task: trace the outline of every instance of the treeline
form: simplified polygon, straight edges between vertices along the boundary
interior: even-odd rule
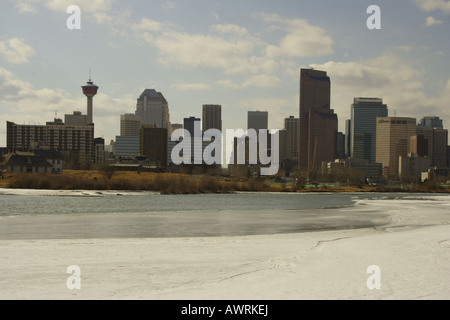
[[[96,176],[87,178],[82,176],[65,175],[26,174],[28,175],[19,175],[11,178],[8,184],[9,188],[26,189],[79,190],[119,190],[142,191],[155,191],[164,194],[186,194],[209,193],[229,193],[239,191],[273,191],[267,184],[253,180],[241,182],[235,181],[222,181],[216,178],[209,176],[194,177],[186,175],[156,174],[149,176],[137,176],[130,179],[119,177]]]

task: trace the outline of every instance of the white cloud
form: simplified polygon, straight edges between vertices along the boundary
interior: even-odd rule
[[[27,63],[29,58],[35,54],[35,50],[30,46],[25,43],[24,40],[17,38],[13,38],[0,42],[0,54],[9,62],[15,64],[20,64]]]
[[[218,25],[214,25],[209,28],[212,33],[224,34],[228,34],[242,37],[251,38],[251,37],[246,28],[238,25],[232,24],[216,24]],[[254,40],[258,40],[255,37]]]
[[[233,81],[229,79],[221,80],[215,82],[220,86],[229,89],[245,89],[251,87],[264,88],[279,87],[281,81],[278,77],[266,74],[255,75],[250,77],[246,79],[242,82]]]
[[[82,12],[88,12],[90,13],[104,11],[110,11],[113,0],[75,0],[77,1],[71,0],[51,0],[49,1],[45,1],[45,5],[51,10],[56,11],[66,12],[67,8],[71,5],[75,4],[79,6]]]
[[[223,69],[228,73],[232,73],[241,72],[242,67],[246,64],[248,56],[254,48],[254,44],[249,40],[237,38],[233,40],[228,40],[224,38],[211,35],[191,34],[173,31],[164,33],[165,34],[154,41],[160,52],[160,62],[168,64],[177,64],[194,67],[215,67]]]
[[[243,88],[252,87],[268,88],[271,87],[278,87],[280,83],[280,79],[278,77],[264,74],[260,74],[262,75],[257,75],[253,76],[246,80],[242,83]]]
[[[36,12],[35,5],[37,3],[41,1],[42,0],[11,0],[15,2],[15,5],[17,9],[18,9],[20,13],[31,13]]]
[[[318,56],[331,54],[334,52],[333,47],[333,41],[325,29],[311,25],[305,19],[285,19],[276,14],[260,13],[260,16],[264,22],[270,25],[269,30],[282,30],[289,33],[281,39],[278,45],[269,45],[267,48],[267,53],[268,57],[286,57],[290,58],[301,57]]]
[[[111,8],[114,0],[53,0],[14,0],[16,3],[16,7],[20,13],[29,12],[36,12],[37,5],[42,5],[46,6],[49,10],[56,11],[66,13],[67,8],[72,5],[76,5],[79,6],[82,12],[95,13],[105,11],[109,11]]]
[[[176,83],[171,86],[173,88],[182,91],[189,91],[187,90],[200,91],[209,90],[211,89],[211,85],[210,84],[200,83],[191,83],[179,82],[181,83]]]
[[[450,14],[450,1],[442,0],[415,0],[415,2],[419,5],[421,9],[425,11],[425,12],[440,11],[446,14]]]
[[[153,20],[148,19],[146,18],[142,18],[141,22],[132,24],[131,27],[134,31],[152,31],[156,32],[161,30],[162,26],[162,24]]]
[[[339,116],[340,129],[343,130],[344,120],[350,118],[350,107],[354,97],[374,97],[383,98],[389,109],[391,115],[396,111],[398,116],[406,116],[415,117],[419,120],[425,115],[437,115],[450,122],[450,109],[441,107],[448,104],[450,93],[450,78],[444,90],[436,97],[428,97],[424,92],[424,75],[405,61],[404,56],[389,54],[372,59],[350,62],[336,62],[332,61],[322,64],[310,65],[316,69],[327,71],[332,83],[332,107]]]
[[[134,35],[135,39],[142,45],[146,44],[157,48],[159,52],[159,63],[172,66],[217,68],[228,74],[257,74],[262,72],[270,75],[279,70],[280,64],[289,65],[287,60],[307,56],[313,56],[329,54],[333,52],[332,46],[333,42],[324,29],[310,25],[306,20],[297,19],[293,20],[285,19],[277,15],[259,14],[266,23],[277,24],[282,31],[286,34],[277,45],[267,43],[263,39],[261,33],[252,34],[244,27],[234,24],[218,24],[210,26],[207,33],[192,33],[184,32],[179,26],[164,24],[160,22],[146,18],[137,23],[132,23],[127,15],[114,19],[109,12],[102,12],[93,14],[98,23],[107,25],[114,34],[121,34],[125,36]]]
[[[28,82],[21,80],[11,72],[0,67],[0,101],[3,103],[13,105],[15,106],[14,111],[9,113],[20,112],[30,114],[35,114],[40,115],[46,111],[53,111],[66,103],[71,104],[74,102],[70,98],[68,93],[63,90],[43,88],[41,89],[36,89]]]
[[[114,17],[105,12],[101,11],[102,12],[97,12],[93,14],[94,20],[95,20],[97,24],[104,25],[109,25],[114,23]]]
[[[443,24],[443,21],[433,18],[435,17],[430,16],[428,17],[427,17],[426,21],[425,26],[429,27],[435,25]]]
[[[224,79],[226,80],[221,80],[217,81],[217,84],[222,87],[229,89],[238,89],[242,88],[241,85],[236,82],[229,79]]]
[[[131,32],[139,33],[144,37],[146,36],[147,32],[138,29],[141,28],[147,28],[149,27],[144,19],[139,23],[132,24],[130,21],[131,11],[127,9],[122,11],[119,13],[112,13],[105,11],[97,11],[92,13],[88,18],[92,17],[97,24],[106,26],[113,35],[125,37],[130,37]],[[141,23],[144,21],[144,24]]]

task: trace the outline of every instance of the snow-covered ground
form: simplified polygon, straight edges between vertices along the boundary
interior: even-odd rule
[[[390,213],[390,223],[385,226],[367,229],[355,229],[287,234],[227,237],[189,238],[46,240],[6,240],[0,242],[0,299],[234,299],[281,299],[285,300],[298,299],[450,299],[450,197],[437,196],[430,199],[386,200],[360,200],[355,207],[344,210],[372,211],[376,209]],[[81,290],[68,290],[66,282],[71,275],[66,273],[67,266],[79,265]],[[379,277],[381,288],[370,290],[367,285],[368,278],[375,275],[367,273],[367,268],[373,265],[380,267]]]
[[[0,188],[0,195],[5,195],[28,196],[75,196],[73,197],[82,196],[94,196],[117,195],[134,195],[148,193],[156,193],[158,192],[144,191],[126,191],[104,190],[62,190],[40,189],[18,189],[4,188]]]

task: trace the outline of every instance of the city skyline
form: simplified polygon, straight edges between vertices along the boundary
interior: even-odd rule
[[[250,110],[264,110],[269,112],[269,128],[282,130],[284,117],[298,116],[298,70],[310,67],[326,71],[332,80],[331,107],[339,117],[339,131],[344,132],[345,120],[350,118],[350,104],[354,97],[381,97],[390,108],[391,114],[420,118],[433,114],[444,120],[444,126],[450,122],[448,103],[450,99],[448,26],[450,12],[444,2],[403,0],[399,2],[372,1],[382,9],[382,30],[368,30],[366,26],[368,3],[321,1],[313,3],[303,1],[274,3],[259,1],[257,7],[248,2],[206,3],[154,1],[150,12],[146,1],[137,1],[132,4],[115,1],[78,1],[82,14],[81,30],[68,30],[66,26],[68,1],[24,1],[4,1],[0,6],[2,12],[0,42],[0,138],[0,147],[6,144],[6,120],[18,123],[44,123],[53,119],[56,111],[59,119],[76,110],[85,111],[86,97],[80,93],[80,85],[86,82],[91,67],[93,81],[101,87],[94,103],[95,136],[102,136],[108,142],[120,133],[119,115],[135,111],[136,99],[145,88],[152,88],[163,93],[169,105],[171,122],[180,124],[185,116],[201,117],[203,104],[222,104],[223,128],[246,128],[246,112]]]

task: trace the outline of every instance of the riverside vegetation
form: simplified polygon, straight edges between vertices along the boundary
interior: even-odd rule
[[[299,180],[295,183],[276,183],[276,179],[244,178],[225,177],[206,175],[196,176],[184,174],[166,173],[135,172],[117,171],[113,173],[100,170],[65,170],[62,175],[42,174],[16,174],[10,173],[4,174],[4,179],[0,180],[0,187],[20,189],[81,190],[119,190],[142,191],[154,191],[163,194],[187,194],[210,193],[257,192],[387,192],[432,193],[449,193],[450,189],[433,182],[422,184],[404,184],[372,186],[365,185],[347,186],[329,186],[325,184],[313,186],[309,186]]]
[[[223,181],[216,177],[205,175],[198,177],[181,174],[152,173],[118,172],[112,176],[98,171],[78,171],[66,170],[64,174],[60,175],[38,174],[11,174],[5,177],[4,187],[20,189],[40,189],[63,190],[120,190],[143,191],[155,191],[164,194],[184,194],[207,193],[227,193],[239,191],[272,191],[269,185],[259,181],[254,180],[244,181]]]

